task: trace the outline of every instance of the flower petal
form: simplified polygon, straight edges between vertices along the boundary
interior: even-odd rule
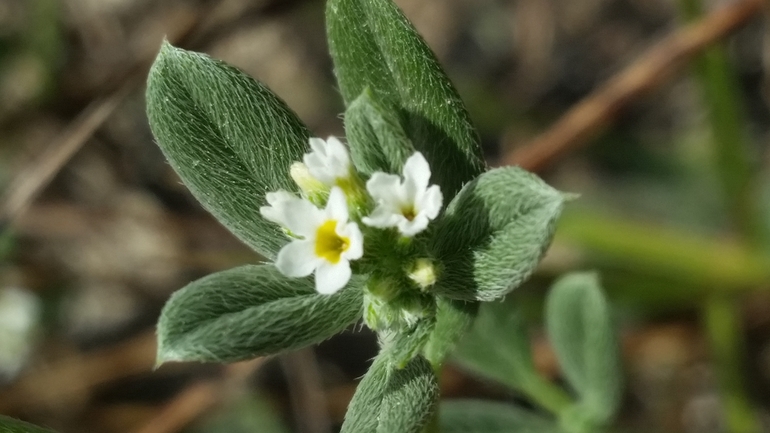
[[[331,190],[325,209],[325,214],[328,219],[332,219],[344,223],[348,221],[349,213],[345,194],[341,188],[334,186]]]
[[[415,206],[418,210],[418,212],[423,213],[431,220],[436,218],[442,208],[443,196],[438,185],[431,185],[419,199]]]
[[[344,225],[338,224],[337,232],[340,236],[348,238],[349,242],[348,248],[343,252],[342,257],[343,259],[354,260],[361,258],[363,254],[363,236],[358,226],[355,222],[351,222]]]
[[[410,200],[414,200],[419,192],[424,191],[428,186],[431,173],[428,162],[420,152],[416,152],[408,158],[403,167],[404,184],[407,194]]]
[[[311,153],[315,152],[321,155],[325,155],[325,151],[326,143],[323,139],[316,137],[309,137],[309,144],[311,148]]]
[[[341,167],[349,168],[349,163],[350,159],[349,154],[347,148],[340,140],[333,136],[329,136],[326,141],[327,149],[327,154],[328,158],[336,163]],[[343,173],[344,176],[348,173]]]
[[[391,203],[400,202],[402,197],[399,193],[402,188],[401,183],[401,179],[398,175],[388,174],[381,172],[375,172],[367,182],[366,185],[367,190],[377,203],[382,202]]]
[[[268,202],[268,206],[264,206],[260,207],[260,212],[266,220],[282,225],[281,215],[276,206],[283,206],[278,204],[297,199],[297,197],[285,190],[278,190],[280,191],[271,192],[266,194],[266,201]]]
[[[368,226],[380,228],[395,227],[402,221],[407,221],[405,217],[395,210],[387,206],[380,205],[376,207],[370,215],[362,218],[362,222]]]
[[[303,277],[311,274],[316,268],[322,260],[315,255],[315,244],[314,240],[295,240],[282,248],[277,255],[275,263],[276,268],[283,274],[289,277]]]
[[[313,237],[317,228],[323,218],[323,212],[317,208],[308,200],[299,198],[290,194],[279,191],[275,193],[268,193],[267,199],[271,206],[265,206],[260,208],[260,213],[267,219],[277,223],[286,228],[295,234],[305,237]]]
[[[350,172],[350,159],[347,149],[343,143],[334,137],[330,137],[325,141],[319,138],[313,137],[308,140],[312,151],[304,155],[303,160],[309,171],[312,176],[328,186],[333,185],[337,178],[345,178],[349,176]]]
[[[333,264],[327,261],[322,261],[318,266],[315,273],[316,291],[321,294],[331,294],[335,293],[344,287],[350,279],[352,274],[349,261],[342,258],[338,263]]]
[[[422,231],[426,229],[429,223],[429,219],[426,215],[421,213],[417,215],[414,219],[410,221],[404,218],[398,225],[399,232],[403,235],[407,237],[411,237]]]

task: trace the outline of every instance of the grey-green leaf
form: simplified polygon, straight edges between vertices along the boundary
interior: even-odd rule
[[[370,90],[366,89],[360,96],[351,103],[346,112],[344,117],[346,133],[353,163],[358,170],[365,174],[370,175],[376,171],[382,171],[388,173],[400,173],[404,162],[415,152],[414,146],[404,130],[402,124],[402,119],[396,106],[389,107],[378,101]]]
[[[508,167],[490,170],[467,184],[449,205],[443,217],[436,223],[432,249],[443,267],[433,291],[455,299],[489,301],[501,298],[525,281],[532,273],[550,244],[557,220],[561,213],[565,200],[565,195],[550,187],[535,175],[517,167]]]
[[[363,302],[362,279],[355,277],[347,287],[333,295],[322,295],[315,292],[313,279],[309,278],[294,279],[283,276],[271,265],[247,265],[210,275],[194,282],[173,294],[163,309],[158,324],[158,362],[177,361],[232,362],[294,349],[322,341],[339,332],[360,318]]]
[[[460,365],[478,374],[518,390],[526,389],[530,382],[538,377],[532,357],[528,330],[519,309],[510,303],[484,303],[481,307],[477,318],[471,330],[460,342],[454,357]]]
[[[406,115],[404,129],[416,149],[424,154],[432,169],[432,181],[439,184],[447,202],[459,191],[462,185],[481,173],[485,168],[478,137],[460,98],[430,49],[396,5],[390,0],[328,0],[327,5],[327,30],[330,49],[340,90],[347,106],[369,88],[378,101],[387,101],[398,108]]]
[[[18,420],[0,414],[0,433],[53,433],[53,431]]]
[[[514,405],[496,402],[473,400],[450,400],[442,403],[440,411],[440,424],[442,433],[555,433],[561,431],[554,421]]]
[[[437,401],[439,389],[436,377],[428,361],[419,356],[414,358],[402,369],[395,368],[388,356],[378,356],[360,383],[349,406],[340,433],[419,433],[428,420]]]
[[[457,342],[473,324],[479,308],[479,303],[454,300],[441,296],[437,296],[436,325],[424,347],[423,352],[426,358],[435,366],[440,366],[448,355],[454,349]]]
[[[186,51],[164,43],[150,71],[147,88],[147,113],[152,131],[161,149],[171,165],[199,202],[242,241],[264,256],[273,258],[287,240],[278,226],[262,218],[258,210],[265,202],[265,193],[280,189],[297,190],[288,173],[291,163],[301,159],[307,147],[309,132],[293,112],[265,86],[238,70],[202,54]]]
[[[548,296],[546,308],[546,322],[548,334],[557,356],[563,373],[579,395],[582,408],[596,423],[605,424],[611,421],[617,411],[622,395],[622,386],[623,380],[618,341],[608,304],[601,290],[597,275],[593,273],[574,273],[557,280]]]

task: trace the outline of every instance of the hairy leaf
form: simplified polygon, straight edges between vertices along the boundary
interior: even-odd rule
[[[441,433],[556,433],[561,431],[554,421],[548,419],[524,409],[509,404],[475,400],[454,400],[441,403],[440,416]]]
[[[523,282],[530,276],[550,244],[557,219],[561,213],[565,200],[564,195],[546,184],[536,176],[518,167],[508,167],[490,170],[467,184],[449,205],[443,217],[436,223],[432,249],[443,266],[433,291],[455,299],[489,301],[501,298]]]
[[[226,362],[237,361],[299,348],[328,338],[360,319],[363,300],[360,279],[354,278],[348,287],[333,295],[322,295],[315,292],[313,280],[309,278],[296,279],[283,276],[271,265],[248,265],[210,275],[192,283],[173,294],[162,311],[158,326],[158,362],[175,361],[203,361]]]
[[[414,357],[402,370],[394,367],[388,356],[380,356],[376,359],[359,385],[350,403],[340,433],[419,433],[434,409],[439,392],[437,379],[429,363],[422,357]]]
[[[328,0],[327,5],[327,27],[330,49],[340,90],[348,106],[368,88],[378,101],[387,101],[397,107],[405,116],[404,129],[416,149],[422,152],[431,165],[434,183],[439,184],[447,202],[459,191],[462,185],[481,173],[485,167],[477,135],[461,100],[430,49],[396,5],[390,0]]]
[[[436,325],[435,318],[424,318],[408,329],[401,329],[397,331],[384,331],[379,333],[380,346],[382,347],[382,356],[388,356],[391,364],[398,368],[404,368],[410,360],[416,356],[424,347]]]
[[[546,322],[548,334],[560,363],[563,373],[580,396],[583,409],[596,423],[608,423],[614,416],[618,408],[622,393],[622,374],[618,341],[608,304],[601,290],[597,275],[593,273],[572,273],[558,280],[549,294],[546,307]]]
[[[443,296],[437,296],[436,325],[427,342],[423,350],[425,357],[435,366],[440,366],[449,353],[454,349],[456,343],[472,325],[477,314],[479,304],[476,302],[469,302],[450,299]]]
[[[477,318],[471,330],[461,341],[456,352],[456,360],[464,367],[480,375],[507,385],[518,390],[525,388],[530,380],[538,374],[535,368],[531,352],[528,330],[518,309],[509,303],[485,303],[481,307]]]
[[[366,89],[358,98],[351,103],[345,114],[345,128],[353,162],[358,170],[368,175],[376,171],[382,171],[388,173],[400,173],[404,162],[416,151],[402,126],[402,121],[396,107],[387,107],[376,101],[372,92]]]
[[[53,433],[53,431],[18,420],[0,414],[0,432],[5,433]]]
[[[289,176],[289,165],[303,157],[310,133],[293,112],[267,88],[235,68],[201,54],[182,50],[165,42],[150,71],[147,88],[147,112],[151,128],[161,149],[171,165],[199,202],[242,241],[264,256],[272,258],[286,242],[286,238],[277,225],[263,219],[258,208],[265,203],[265,193],[279,189],[296,190]]]

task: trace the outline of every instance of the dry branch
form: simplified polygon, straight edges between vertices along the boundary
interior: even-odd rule
[[[683,69],[693,57],[710,45],[730,34],[761,13],[763,0],[742,0],[713,12],[699,22],[683,27],[661,41],[650,49],[640,58],[567,112],[549,129],[526,144],[503,156],[502,164],[519,165],[531,171],[541,170],[567,153],[586,144],[612,122],[624,108],[641,96],[657,88]]]

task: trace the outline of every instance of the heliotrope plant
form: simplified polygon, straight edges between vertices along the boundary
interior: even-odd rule
[[[313,137],[294,113],[266,87],[234,68],[209,57],[164,44],[149,74],[147,93],[147,111],[152,131],[169,162],[199,202],[235,235],[270,262],[244,266],[214,274],[193,282],[171,296],[158,323],[158,361],[199,361],[230,362],[292,350],[321,341],[361,320],[378,334],[382,350],[356,392],[342,428],[343,432],[414,432],[439,426],[429,422],[436,406],[438,390],[435,372],[476,316],[479,302],[499,300],[530,276],[550,242],[556,221],[568,196],[548,186],[537,177],[517,167],[486,170],[476,133],[461,100],[424,41],[390,0],[328,0],[327,29],[338,85],[345,103],[345,139]]]

